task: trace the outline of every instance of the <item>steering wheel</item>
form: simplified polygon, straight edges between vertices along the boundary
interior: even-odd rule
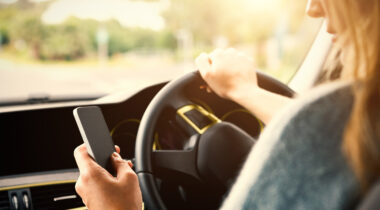
[[[157,169],[168,171],[176,178],[183,176],[190,177],[211,188],[217,189],[217,195],[212,195],[218,197],[220,202],[224,194],[229,188],[235,179],[240,168],[256,140],[236,126],[230,123],[221,121],[218,118],[190,100],[185,91],[193,88],[193,93],[201,86],[206,84],[198,72],[191,72],[171,81],[162,88],[149,104],[142,118],[137,134],[135,152],[135,170],[138,176],[145,206],[149,209],[157,209],[164,210],[166,207],[160,195],[156,181],[156,175]],[[169,108],[176,111],[177,119],[189,130],[194,131],[188,141],[190,146],[184,150],[152,150],[155,131],[160,115]],[[290,88],[277,80],[265,74],[258,72],[258,82],[259,86],[268,90],[286,96],[291,97],[295,94]],[[216,208],[220,203],[207,205],[207,208]]]

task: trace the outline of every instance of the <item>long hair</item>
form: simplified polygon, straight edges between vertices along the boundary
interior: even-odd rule
[[[354,81],[354,90],[355,99],[351,115],[345,130],[343,144],[343,149],[362,187],[364,194],[376,180],[380,178],[380,44],[380,0],[334,0],[329,2],[333,13],[339,20],[340,29],[338,44],[342,49],[342,60],[344,67],[344,72],[349,72],[349,74]]]

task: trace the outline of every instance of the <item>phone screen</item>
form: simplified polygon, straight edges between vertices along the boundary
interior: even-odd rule
[[[85,144],[87,148],[89,155],[93,157],[96,162],[112,174],[115,174],[111,162],[111,154],[116,151],[108,128],[100,108],[96,106],[90,106],[88,107],[79,107],[73,110],[74,116],[82,137]]]

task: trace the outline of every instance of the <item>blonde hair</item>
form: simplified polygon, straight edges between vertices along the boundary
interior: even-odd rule
[[[340,27],[339,40],[338,44],[341,46],[343,54],[342,60],[344,68],[344,72],[349,72],[355,82],[354,87],[355,100],[352,112],[344,134],[343,149],[365,193],[369,188],[380,176],[380,45],[380,0],[335,0],[333,1],[328,1],[334,14],[338,17]]]

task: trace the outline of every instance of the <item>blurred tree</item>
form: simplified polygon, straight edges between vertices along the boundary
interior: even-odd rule
[[[34,3],[28,0],[16,0],[18,1],[14,4],[16,4],[18,8],[25,9],[31,8],[35,6],[36,5],[32,4]]]
[[[159,48],[164,49],[175,50],[177,47],[177,41],[175,36],[172,31],[168,30],[164,30],[158,33],[160,34],[157,37],[156,42],[156,46]]]
[[[17,10],[13,7],[12,7],[5,9],[1,9],[0,16],[0,34],[2,38],[1,43],[3,45],[5,45],[9,44],[10,40],[10,28],[12,24],[12,19],[16,14]]]
[[[177,32],[182,29],[185,29],[192,32],[193,36],[196,40],[205,44],[209,44],[212,42],[212,38],[219,34],[220,25],[222,16],[220,15],[222,8],[219,0],[210,0],[206,1],[200,0],[172,0],[169,9],[162,14],[166,20],[167,28],[175,32]]]
[[[33,12],[27,13],[23,13],[19,12],[15,18],[14,16],[12,27],[10,30],[11,39],[14,41],[18,40],[22,40],[26,42],[30,47],[33,56],[37,58],[40,54],[41,45],[46,37],[46,29],[43,25],[38,15]]]
[[[83,22],[78,19],[72,18],[59,25],[45,26],[46,35],[43,43],[41,43],[41,47],[39,57],[45,60],[72,60],[77,59],[83,57],[87,53],[95,50],[94,49],[92,43],[91,38],[86,30],[86,28],[82,28]]]

